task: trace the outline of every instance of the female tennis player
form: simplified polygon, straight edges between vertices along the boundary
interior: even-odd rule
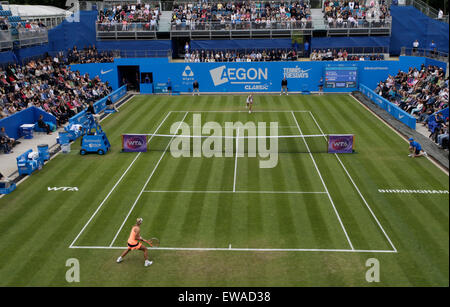
[[[153,262],[148,260],[148,248],[138,241],[143,241],[148,242],[147,240],[143,239],[140,235],[140,225],[142,224],[143,220],[142,218],[138,218],[136,222],[136,225],[133,226],[128,240],[128,249],[123,252],[121,256],[119,256],[116,262],[118,263],[122,262],[124,257],[128,254],[129,251],[134,250],[142,250],[144,253],[144,257],[145,261],[144,266],[147,267],[151,265],[152,263]]]
[[[251,113],[253,102],[253,94],[251,94],[247,97],[246,104],[246,108],[250,109],[249,110],[249,114]]]

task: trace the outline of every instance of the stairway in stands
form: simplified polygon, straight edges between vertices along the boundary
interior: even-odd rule
[[[323,15],[324,16],[321,8],[314,8],[316,9],[311,9],[311,16],[313,23],[313,28],[318,30],[325,29],[325,27],[326,29]]]
[[[160,17],[159,23],[159,27],[158,31],[163,32],[169,32],[171,27],[171,25],[172,11],[162,11]]]

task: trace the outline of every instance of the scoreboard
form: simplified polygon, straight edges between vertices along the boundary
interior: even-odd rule
[[[357,79],[358,81],[358,71],[356,66],[326,66],[325,69],[325,88],[357,88],[358,84]]]

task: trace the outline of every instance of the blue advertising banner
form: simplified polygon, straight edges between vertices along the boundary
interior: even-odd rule
[[[276,62],[210,62],[206,63],[172,62],[165,58],[116,58],[114,63],[88,64],[82,64],[72,65],[72,69],[76,69],[83,73],[88,73],[92,77],[98,76],[104,81],[110,82],[114,89],[118,88],[119,66],[137,66],[140,73],[153,73],[153,83],[141,87],[142,93],[167,93],[167,83],[170,78],[173,93],[192,93],[192,84],[196,79],[199,83],[200,93],[234,93],[249,92],[270,93],[281,92],[281,80],[285,76],[288,82],[288,88],[290,92],[318,91],[319,81],[321,77],[325,78],[325,71],[347,72],[353,76],[347,75],[344,81],[324,89],[325,92],[350,92],[359,88],[359,84],[363,84],[370,88],[375,88],[378,82],[386,80],[389,75],[395,75],[399,70],[406,71],[411,67],[418,67],[428,63],[426,59],[421,57],[401,56],[399,60],[379,61],[298,61]]]
[[[102,112],[102,111],[106,109],[106,102],[108,98],[111,98],[111,101],[114,103],[118,101],[119,99],[125,95],[127,91],[126,86],[123,86],[113,92],[109,95],[101,99],[94,104],[94,109],[96,113]]]
[[[384,98],[380,96],[366,86],[360,83],[360,91],[380,107],[384,109],[394,117],[405,124],[412,129],[416,129],[416,118],[398,107],[398,106],[390,102]]]
[[[118,89],[95,103],[94,104],[94,109],[96,113],[98,113],[102,111],[106,108],[106,101],[108,97],[111,97],[112,102],[116,102],[117,101],[126,94],[127,91],[126,86],[123,86]],[[84,110],[69,119],[69,124],[76,124],[85,125],[89,121],[85,115],[86,115],[86,111]]]

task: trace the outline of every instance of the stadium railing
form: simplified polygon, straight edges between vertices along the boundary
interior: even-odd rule
[[[229,53],[238,53],[242,54],[249,55],[253,52],[259,52],[266,51],[266,53],[270,55],[273,49],[278,55],[278,51],[286,52],[287,53],[290,51],[295,50],[296,54],[295,58],[289,60],[296,60],[299,58],[306,56],[306,52],[304,50],[292,48],[279,48],[273,47],[275,48],[209,48],[205,49],[197,48],[192,48],[192,53],[193,55],[196,50],[200,52],[204,50],[206,54],[206,52],[211,52],[213,51],[215,53],[219,52],[223,52],[224,54]],[[180,56],[183,58],[184,54]]]
[[[48,30],[45,28],[41,28],[37,29],[20,29],[18,30],[17,39],[19,46],[19,47],[23,47],[48,43]]]
[[[442,21],[443,22],[449,23],[449,15],[446,15],[441,18],[438,18],[438,10],[437,10],[426,3],[420,0],[405,0],[401,1],[398,1],[398,5],[411,6],[412,6],[423,13],[431,18]],[[392,0],[389,0],[390,3],[392,3]]]
[[[403,56],[414,56],[425,57],[434,59],[448,63],[449,59],[449,54],[447,53],[435,50],[427,49],[411,48],[403,47],[402,46],[400,55]]]
[[[121,24],[117,24],[113,25],[105,23],[96,23],[96,33],[97,39],[151,39],[156,38],[156,33],[158,26],[155,27],[147,26],[150,23],[130,23],[125,26]]]
[[[1,30],[0,33],[0,51],[9,50],[13,48],[13,42],[10,31],[8,30]]]
[[[325,28],[327,31],[329,36],[343,35],[347,36],[354,35],[364,35],[368,36],[375,35],[391,35],[392,23],[392,17],[388,17],[388,18],[376,20],[358,20],[358,26],[351,25],[351,23],[347,23],[347,26],[342,25],[340,26],[331,26],[325,21]]]
[[[144,58],[159,57],[163,58],[165,57],[169,57],[169,59],[172,55],[172,50],[168,49],[170,50],[99,50],[99,52],[103,52],[105,51],[112,52],[113,56],[116,58]]]

